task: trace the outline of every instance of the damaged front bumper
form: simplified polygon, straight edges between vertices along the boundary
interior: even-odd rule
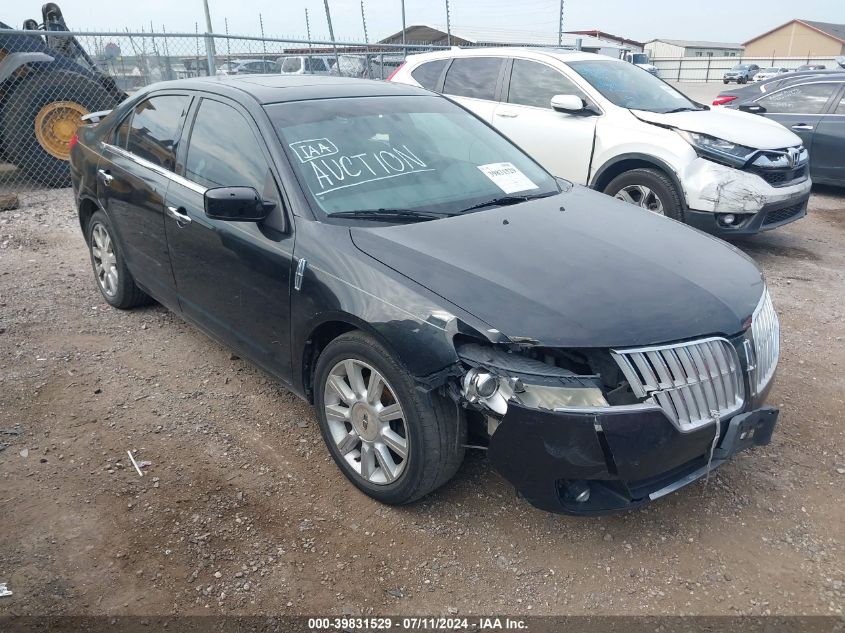
[[[776,228],[805,216],[812,184],[809,178],[784,186],[774,186],[755,173],[729,167],[698,157],[686,168],[681,179],[687,204],[685,222],[706,232],[720,236],[739,235],[748,235]]]
[[[534,506],[552,512],[577,515],[594,515],[621,511],[638,506],[670,493],[704,476],[735,454],[752,446],[768,444],[777,421],[778,409],[766,407],[738,414],[721,422],[719,439],[711,454],[717,421],[686,433],[681,432],[658,406],[634,405],[627,407],[612,407],[599,411],[555,411],[531,409],[512,402],[490,440],[488,456],[493,466]]]

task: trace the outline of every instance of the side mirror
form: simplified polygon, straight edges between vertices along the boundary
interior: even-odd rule
[[[590,115],[596,113],[587,104],[584,99],[575,95],[555,95],[551,98],[550,105],[555,111],[570,114],[586,114]]]
[[[743,104],[745,105],[740,105],[738,109],[741,111],[746,112],[753,114],[763,114],[767,112],[766,107],[756,104]]]
[[[271,203],[264,202],[256,190],[250,187],[221,187],[207,190],[204,195],[204,205],[206,216],[211,219],[239,222],[259,222],[264,220],[275,205]]]

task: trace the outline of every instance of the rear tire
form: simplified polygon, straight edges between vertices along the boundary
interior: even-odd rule
[[[385,504],[405,504],[415,501],[447,482],[458,470],[465,452],[466,430],[465,420],[456,404],[438,393],[420,391],[411,376],[376,339],[359,330],[341,335],[326,346],[317,361],[314,380],[315,406],[321,432],[334,461],[350,481],[367,495]],[[383,378],[384,388],[378,387],[375,397],[369,397],[374,374]],[[391,420],[385,422],[380,412],[392,406]],[[395,479],[388,475],[388,471],[396,474]],[[349,373],[349,366],[358,367]]]
[[[604,193],[625,201],[634,203],[643,208],[666,216],[679,221],[684,221],[682,197],[669,177],[663,172],[656,169],[646,168],[638,168],[623,173],[612,180],[604,189]],[[642,196],[639,200],[637,194]],[[659,202],[659,210],[656,208]]]
[[[49,186],[62,187],[70,185],[68,160],[70,135],[75,132],[79,124],[78,115],[112,108],[118,102],[104,87],[91,78],[71,72],[48,72],[29,79],[24,78],[15,86],[4,105],[2,113],[2,142],[7,159],[18,167],[27,177]],[[40,122],[40,130],[36,130],[37,122]]]
[[[128,309],[153,302],[151,298],[136,285],[115,239],[113,230],[107,216],[101,211],[96,211],[91,217],[86,228],[86,238],[96,283],[104,299],[112,306],[119,309]]]

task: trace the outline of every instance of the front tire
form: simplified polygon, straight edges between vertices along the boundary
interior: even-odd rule
[[[623,173],[612,180],[604,189],[604,193],[626,202],[637,205],[642,208],[684,222],[683,211],[683,205],[681,195],[667,175],[659,170],[647,168],[638,168]]]
[[[125,263],[123,256],[114,238],[114,232],[106,215],[101,211],[97,211],[92,216],[87,226],[86,235],[91,262],[98,288],[106,302],[117,309],[128,309],[152,302],[150,297],[137,286]]]
[[[403,504],[415,501],[447,482],[457,471],[463,459],[466,436],[465,421],[455,403],[436,393],[419,391],[412,377],[376,339],[362,332],[350,332],[335,339],[320,353],[315,370],[315,406],[321,432],[334,461],[352,483],[366,494],[385,504]]]

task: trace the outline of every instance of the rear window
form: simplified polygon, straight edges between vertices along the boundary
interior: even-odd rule
[[[492,58],[479,57],[477,58],[462,58],[454,59],[446,74],[443,91],[446,94],[488,100],[493,100],[495,96],[495,89],[502,62],[502,58]]]
[[[436,90],[437,83],[448,60],[437,60],[424,63],[419,66],[411,72],[412,77],[423,87],[430,90]]]
[[[290,57],[284,59],[282,63],[281,70],[286,73],[295,72],[299,71],[301,67],[301,59],[299,58]]]
[[[128,151],[155,164],[170,170],[175,167],[175,151],[176,141],[183,112],[188,102],[188,97],[179,95],[168,95],[155,97],[143,101],[136,106],[131,121],[127,146]]]

